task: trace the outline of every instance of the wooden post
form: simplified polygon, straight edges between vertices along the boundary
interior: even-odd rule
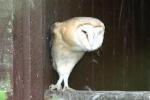
[[[45,65],[45,56],[46,56],[45,52],[46,42],[45,30],[43,27],[46,25],[43,25],[45,20],[44,21],[45,16],[44,12],[45,8],[45,0],[14,0],[14,45],[14,49],[13,76],[13,100],[43,100],[44,86],[44,81],[43,77],[44,77],[43,72]]]

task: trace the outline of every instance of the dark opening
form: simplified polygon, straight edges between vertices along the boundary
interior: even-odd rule
[[[47,18],[47,22],[51,25],[55,22],[59,21],[63,21],[70,18],[78,16],[89,16],[98,18],[103,21],[106,27],[106,31],[104,41],[102,48],[94,52],[88,53],[83,58],[76,66],[70,76],[69,83],[73,88],[78,89],[85,89],[83,88],[88,87],[94,90],[149,90],[150,78],[149,79],[150,63],[149,64],[150,56],[150,35],[149,33],[150,31],[148,27],[149,25],[148,5],[148,1],[134,0],[72,0],[74,1],[66,0],[47,0],[46,3]],[[57,75],[55,71],[52,71],[53,79],[53,83],[56,83]]]

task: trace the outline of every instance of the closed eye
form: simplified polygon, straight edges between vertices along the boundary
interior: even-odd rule
[[[87,32],[85,30],[81,30],[82,32],[86,34]]]
[[[86,31],[85,30],[81,30],[86,36],[87,40],[89,40],[88,37],[88,35]]]

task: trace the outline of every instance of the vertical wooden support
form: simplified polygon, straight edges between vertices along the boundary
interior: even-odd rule
[[[13,90],[14,94],[13,99],[16,100],[43,100],[44,86],[43,75],[43,71],[45,64],[45,50],[44,52],[45,44],[45,31],[43,27],[44,21],[44,14],[43,12],[45,7],[44,5],[45,0],[14,0],[14,48],[14,54],[13,81]]]

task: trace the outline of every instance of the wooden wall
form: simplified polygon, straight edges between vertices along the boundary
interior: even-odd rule
[[[46,64],[49,62],[45,62],[49,59],[47,58],[46,60],[46,34],[45,29],[46,31],[45,22],[45,0],[14,0],[13,4],[14,6],[14,26],[13,37],[14,41],[13,66],[13,100],[43,100],[44,90],[45,75],[45,71],[44,71],[47,66],[49,67],[50,64]]]

